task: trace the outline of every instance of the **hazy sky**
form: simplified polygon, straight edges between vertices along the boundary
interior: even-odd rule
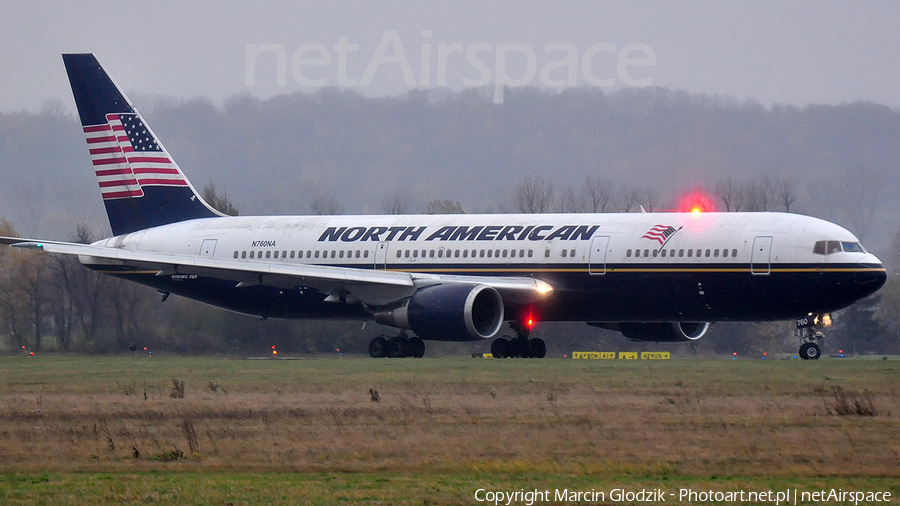
[[[900,2],[546,2],[432,2],[428,1],[266,2],[138,2],[106,1],[60,2],[0,0],[0,111],[40,108],[47,99],[58,99],[74,111],[60,52],[94,52],[120,85],[130,92],[188,97],[204,95],[219,103],[232,94],[247,93],[263,98],[279,93],[313,89],[321,83],[350,87],[372,97],[443,84],[456,90],[479,85],[495,86],[499,77],[510,85],[552,86],[599,86],[611,89],[644,84],[759,101],[764,104],[840,103],[862,99],[900,108],[900,41],[895,33],[900,22]],[[262,50],[248,68],[248,44]],[[278,54],[283,55],[281,79],[278,73]]]

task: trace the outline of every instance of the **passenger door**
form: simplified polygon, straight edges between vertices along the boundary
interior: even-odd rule
[[[756,275],[766,275],[770,274],[771,270],[770,262],[773,237],[765,237],[761,236],[754,239],[753,248],[751,256],[751,274]]]
[[[609,236],[602,236],[598,237],[594,237],[591,244],[591,248],[589,256],[589,273],[592,275],[602,275],[606,273],[606,262],[609,240]]]

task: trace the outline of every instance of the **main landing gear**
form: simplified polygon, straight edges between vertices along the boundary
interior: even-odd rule
[[[392,358],[409,357],[420,358],[424,356],[425,352],[425,345],[423,340],[418,337],[409,337],[403,330],[396,336],[386,336],[384,335],[373,338],[368,345],[368,351],[371,357],[376,358],[381,358],[385,357]]]
[[[517,357],[526,358],[541,358],[545,357],[547,349],[544,341],[539,338],[530,338],[530,328],[522,323],[517,322],[513,322],[509,325],[516,333],[516,337],[506,336],[494,340],[491,346],[491,353],[494,358],[513,358]]]
[[[821,329],[832,325],[830,314],[820,315],[811,315],[805,318],[797,319],[797,335],[802,341],[799,351],[800,358],[804,360],[816,360],[820,358],[822,352],[820,346],[815,342],[825,338],[825,336]]]

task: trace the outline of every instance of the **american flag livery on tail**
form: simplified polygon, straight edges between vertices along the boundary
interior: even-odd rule
[[[122,93],[92,54],[64,54],[63,58],[72,88],[91,158],[113,233],[117,235],[191,219],[222,216],[202,200],[178,166],[131,103]]]
[[[137,114],[109,114],[105,125],[85,126],[84,130],[103,199],[144,197],[142,187],[151,185],[160,186],[187,187],[188,185],[182,173]]]

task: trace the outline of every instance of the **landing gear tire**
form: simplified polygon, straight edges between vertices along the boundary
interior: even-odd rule
[[[369,341],[368,347],[368,351],[371,357],[376,358],[382,358],[388,356],[388,342],[384,338],[379,336]]]
[[[532,340],[526,339],[518,338],[511,341],[513,353],[513,357],[528,358],[532,358],[531,348],[530,341]]]
[[[409,356],[416,358],[422,358],[425,353],[425,344],[422,339],[417,337],[412,337],[408,341]]]
[[[407,349],[406,340],[400,337],[389,339],[388,344],[388,356],[392,358],[396,358],[403,357],[407,356]]]
[[[805,343],[800,347],[799,354],[801,359],[806,360],[816,360],[820,358],[821,354],[821,350],[819,346],[815,343]]]
[[[494,358],[509,358],[511,349],[510,341],[504,338],[498,338],[493,341],[491,347],[491,353]]]
[[[534,338],[529,341],[530,347],[531,356],[535,358],[544,358],[546,355],[547,348],[545,343],[542,339],[538,338]]]

